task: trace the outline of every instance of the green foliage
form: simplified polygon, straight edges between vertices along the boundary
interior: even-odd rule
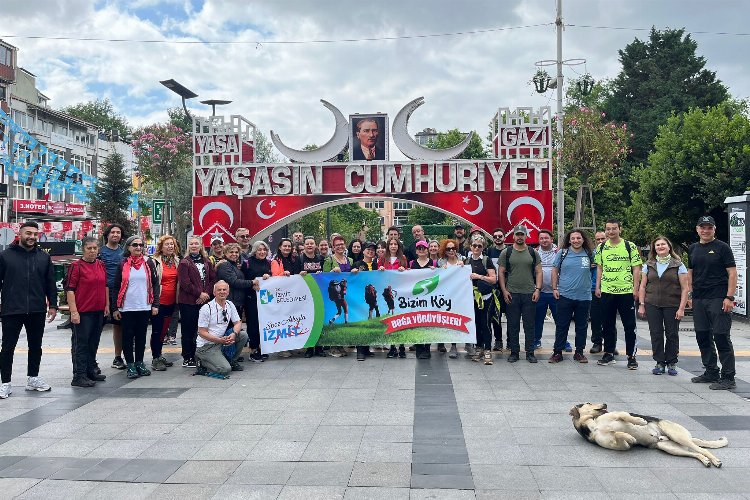
[[[727,88],[716,78],[715,72],[704,69],[705,59],[696,55],[697,44],[684,29],[669,29],[662,31],[652,28],[648,41],[636,39],[619,52],[622,71],[612,82],[611,93],[605,100],[603,109],[609,117],[618,122],[626,122],[634,135],[631,145],[633,151],[630,158],[634,164],[645,162],[652,147],[660,125],[664,123],[671,114],[685,112],[694,107],[704,108],[717,105],[728,98]]]
[[[75,117],[95,125],[108,133],[114,129],[122,140],[129,135],[130,128],[126,119],[122,116],[116,113],[113,105],[108,98],[105,98],[69,106],[61,109],[61,111]]]
[[[420,205],[414,205],[412,209],[409,210],[407,220],[410,225],[428,225],[451,224],[453,223],[453,218],[449,215],[439,211]]]
[[[606,80],[599,82],[595,82],[590,93],[585,96],[576,85],[583,77],[569,80],[566,90],[566,104],[564,107],[564,113],[566,114],[582,107],[601,109],[606,99],[610,95],[612,84],[610,80]]]
[[[124,167],[123,157],[117,153],[111,153],[105,160],[101,168],[101,176],[96,184],[89,201],[89,209],[100,221],[111,223],[118,223],[129,229],[128,233],[133,235],[131,222],[128,218],[128,209],[132,192],[130,177]]]
[[[166,110],[169,117],[169,124],[173,125],[179,128],[183,131],[187,133],[192,133],[192,119],[187,116],[182,108],[170,108]]]
[[[635,173],[639,189],[633,193],[632,204],[628,210],[629,218],[638,224],[643,241],[662,233],[676,242],[684,244],[695,240],[694,226],[698,217],[706,213],[722,214],[725,197],[742,194],[750,185],[750,123],[744,103],[729,102],[705,110],[695,109],[680,115],[673,115],[660,129],[647,165],[638,168]],[[725,217],[717,217],[720,235],[726,227]]]
[[[466,134],[455,128],[445,132],[439,132],[435,140],[431,140],[426,146],[432,149],[442,149],[452,147],[458,144],[465,139]],[[488,151],[480,136],[475,132],[467,148],[457,158],[463,159],[488,158]]]
[[[327,217],[325,209],[306,215],[289,224],[289,232],[300,231],[307,235],[315,236],[319,239],[335,232],[344,236],[347,241],[359,236],[363,224],[367,227],[366,238],[370,240],[378,240],[382,236],[379,220],[379,215],[374,210],[367,210],[355,203],[329,207],[330,223],[330,228],[326,228]]]
[[[255,154],[257,163],[280,163],[280,158],[276,153],[271,142],[261,131],[257,131],[255,138]]]

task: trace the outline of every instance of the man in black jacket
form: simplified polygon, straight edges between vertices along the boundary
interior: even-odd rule
[[[0,352],[0,372],[2,379],[0,390],[0,399],[6,399],[12,392],[11,383],[12,368],[14,353],[22,327],[25,327],[28,341],[28,376],[26,391],[48,391],[52,388],[38,376],[42,352],[42,340],[45,324],[45,312],[49,321],[53,321],[57,313],[57,293],[53,266],[50,256],[37,246],[38,232],[38,224],[34,222],[26,222],[21,225],[17,241],[8,249],[0,253],[0,281],[2,305],[2,348]]]

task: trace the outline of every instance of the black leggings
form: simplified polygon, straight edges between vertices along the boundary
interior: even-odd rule
[[[73,374],[77,376],[85,376],[94,374],[96,370],[95,361],[103,326],[104,316],[103,311],[98,311],[94,312],[86,312],[80,313],[80,324],[72,324],[72,334],[71,336],[73,360]]]
[[[25,327],[28,345],[28,361],[27,376],[38,376],[42,353],[42,340],[45,323],[45,312],[39,313],[7,315],[2,317],[2,349],[0,353],[0,369],[3,384],[11,382],[12,369],[14,353],[22,327]]]
[[[182,356],[184,360],[194,359],[195,357],[198,327],[199,312],[202,305],[194,304],[179,304],[181,323],[181,338]]]
[[[163,342],[167,335],[175,308],[175,304],[169,305],[160,304],[157,315],[151,317],[152,331],[150,341],[151,352],[154,359],[161,357],[162,353]]]
[[[122,318],[121,322],[122,326],[123,353],[125,360],[128,364],[136,362],[143,362],[148,325],[151,314],[151,309],[144,311],[137,311],[121,312]]]

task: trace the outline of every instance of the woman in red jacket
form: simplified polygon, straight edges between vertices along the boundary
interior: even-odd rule
[[[216,280],[214,268],[210,261],[199,237],[191,237],[188,241],[188,256],[182,259],[178,266],[178,280],[179,288],[178,299],[181,321],[181,342],[183,362],[182,367],[196,367],[195,356],[198,327],[198,317],[201,306],[210,300],[214,284]]]

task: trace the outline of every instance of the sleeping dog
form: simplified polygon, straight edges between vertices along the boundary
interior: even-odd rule
[[[673,455],[697,458],[707,467],[721,467],[722,462],[705,448],[715,449],[727,446],[728,442],[725,437],[711,441],[693,438],[688,430],[680,424],[658,418],[624,412],[608,412],[606,403],[582,403],[573,407],[570,411],[575,429],[587,440],[607,449],[625,451],[636,445],[658,449]]]

